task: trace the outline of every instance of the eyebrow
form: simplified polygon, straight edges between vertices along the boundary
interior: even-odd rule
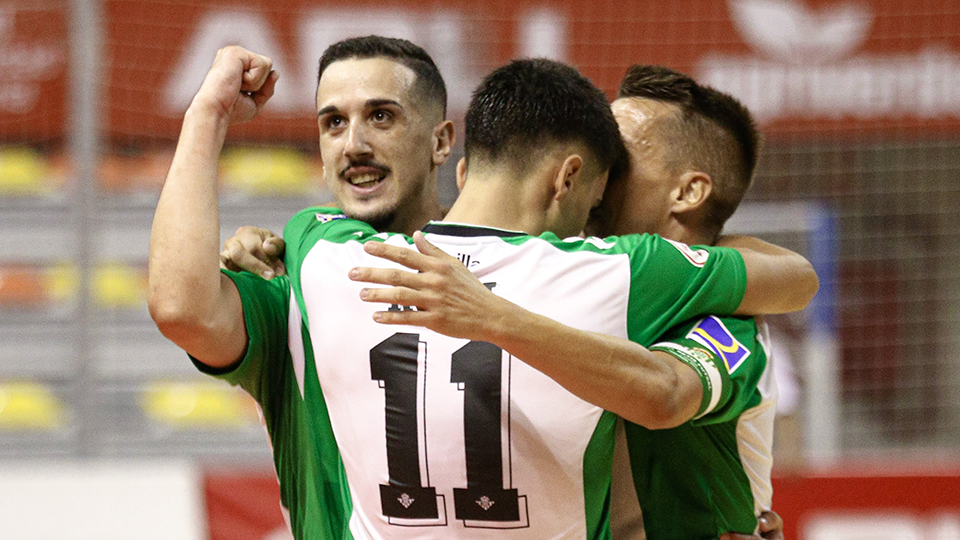
[[[365,102],[364,107],[367,108],[375,108],[390,105],[395,106],[401,109],[405,108],[397,101],[389,99],[372,99]],[[329,105],[318,110],[317,116],[320,117],[340,110],[334,105]]]

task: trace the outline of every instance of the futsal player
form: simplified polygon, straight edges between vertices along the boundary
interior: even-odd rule
[[[770,509],[772,493],[770,479],[772,436],[777,394],[767,328],[748,317],[707,317],[682,325],[666,335],[658,345],[690,356],[691,366],[701,365],[717,379],[691,418],[673,429],[651,430],[628,421],[625,426],[633,478],[643,515],[643,523],[649,540],[675,538],[708,539],[727,531],[750,532],[756,528],[759,514]],[[753,177],[761,139],[748,110],[730,96],[696,83],[692,78],[666,67],[636,65],[627,70],[612,106],[632,160],[626,181],[610,186],[604,207],[593,222],[599,234],[623,234],[643,229],[691,245],[712,245],[741,201]],[[641,512],[628,503],[638,500],[628,491],[613,499],[614,538],[641,538],[639,521],[621,519]],[[618,453],[614,478],[629,478],[625,456]]]

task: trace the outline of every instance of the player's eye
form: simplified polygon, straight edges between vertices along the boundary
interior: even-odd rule
[[[331,115],[323,119],[321,123],[324,129],[329,130],[335,130],[343,127],[346,122],[344,118],[340,116],[335,116]]]
[[[388,123],[392,118],[392,114],[388,111],[381,109],[379,109],[374,111],[371,115],[371,120],[377,123]]]

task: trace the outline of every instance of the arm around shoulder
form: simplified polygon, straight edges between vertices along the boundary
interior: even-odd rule
[[[694,370],[667,353],[651,351],[637,343],[624,339],[570,327],[547,317],[527,310],[491,292],[457,259],[432,246],[419,233],[414,235],[419,252],[371,241],[365,245],[366,252],[417,270],[417,273],[375,268],[356,268],[350,277],[356,281],[389,285],[394,287],[364,289],[360,297],[368,302],[417,306],[417,310],[376,312],[375,320],[381,323],[421,326],[449,336],[492,343],[540,371],[583,400],[615,413],[630,421],[652,429],[674,427],[693,417],[702,403],[703,392],[702,383]]]
[[[792,251],[763,241],[756,238],[743,236],[723,236],[716,245],[736,249],[742,256],[746,270],[747,286],[744,296],[735,313],[741,315],[756,315],[788,313],[804,309],[814,297],[819,287],[819,281],[811,263],[804,257]]]

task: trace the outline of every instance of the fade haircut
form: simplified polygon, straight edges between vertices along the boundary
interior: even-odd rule
[[[324,72],[332,63],[342,60],[353,59],[388,58],[412,70],[416,76],[412,92],[425,103],[439,106],[442,112],[442,118],[446,118],[447,106],[447,93],[444,81],[434,61],[426,51],[408,40],[372,35],[368,36],[349,38],[333,44],[325,50],[319,62],[318,83]]]
[[[468,162],[477,157],[488,160],[508,160],[523,172],[536,156],[541,156],[543,148],[551,144],[575,142],[583,143],[597,161],[600,171],[609,170],[611,178],[625,169],[626,153],[618,128],[605,95],[575,69],[559,62],[545,59],[522,59],[512,61],[488,74],[473,94],[465,116],[465,154]]]
[[[728,218],[734,213],[751,183],[761,147],[761,136],[749,111],[734,98],[708,86],[700,85],[687,75],[662,66],[634,65],[628,69],[619,87],[618,98],[644,98],[676,105],[679,109],[679,117],[667,127],[665,133],[668,165],[677,173],[690,168],[707,173],[713,181],[713,191],[706,204],[706,226],[715,237],[719,234]]]

